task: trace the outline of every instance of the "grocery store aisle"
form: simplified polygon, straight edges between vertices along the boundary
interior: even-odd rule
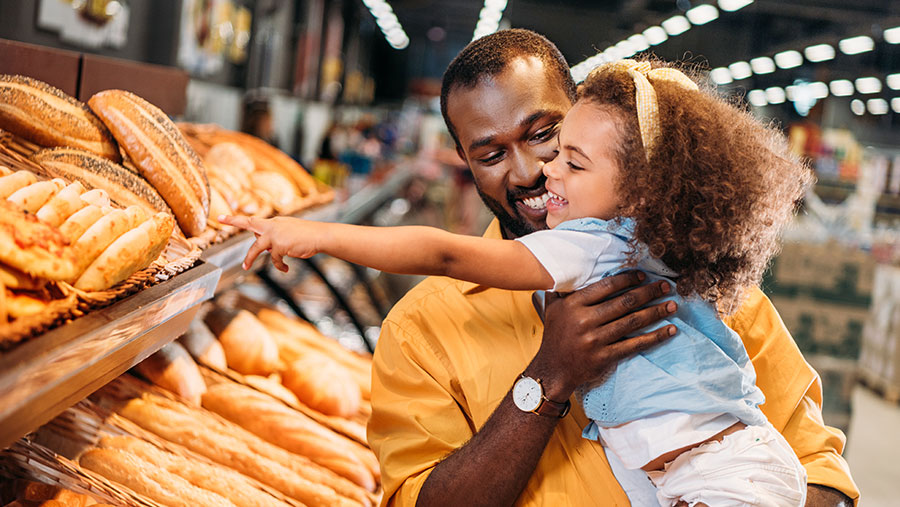
[[[861,491],[861,507],[869,507],[896,506],[900,497],[900,421],[900,406],[896,403],[888,403],[871,391],[861,386],[856,386],[852,396],[852,413],[845,456],[850,466],[855,480]]]

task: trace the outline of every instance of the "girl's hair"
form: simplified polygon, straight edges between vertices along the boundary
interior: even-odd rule
[[[660,259],[678,273],[677,292],[686,297],[695,295],[716,305],[721,314],[729,314],[736,310],[746,289],[758,284],[768,263],[777,252],[780,233],[790,220],[813,177],[809,168],[790,152],[781,131],[756,119],[743,107],[736,107],[709,90],[691,91],[670,82],[651,82],[657,95],[661,133],[648,160],[642,142],[636,113],[634,80],[626,71],[601,67],[593,72],[579,88],[579,100],[586,100],[618,120],[621,139],[616,143],[620,169],[617,187],[622,205],[621,216],[633,218],[636,223],[630,262],[635,262],[641,244],[646,245],[650,255]],[[674,66],[653,59],[651,67]]]

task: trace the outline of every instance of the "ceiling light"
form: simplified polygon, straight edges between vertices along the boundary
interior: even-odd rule
[[[773,104],[780,104],[784,102],[786,97],[784,89],[780,87],[770,87],[765,90],[766,99],[768,103]]]
[[[798,51],[792,50],[788,50],[776,54],[774,57],[775,62],[778,67],[784,69],[788,69],[800,66],[803,62],[803,56]]]
[[[807,90],[813,98],[818,99],[823,99],[829,96],[829,90],[828,86],[823,82],[814,82],[807,85]]]
[[[865,112],[865,103],[861,100],[855,99],[851,101],[851,111],[855,114],[859,116],[863,115]]]
[[[719,17],[719,13],[715,6],[708,4],[703,4],[688,10],[685,14],[689,21],[694,25],[702,25],[718,18]]]
[[[844,79],[839,80],[835,80],[830,82],[829,87],[832,95],[837,96],[848,96],[853,95],[854,91],[854,85],[850,80]]]
[[[885,42],[892,44],[896,44],[900,43],[900,26],[884,30],[883,35]]]
[[[750,64],[745,61],[739,61],[727,66],[734,80],[739,80],[747,78],[751,76],[752,72]]]
[[[788,85],[790,86],[785,87],[785,93],[787,100],[794,101],[797,99],[796,93],[798,88],[798,85]]]
[[[733,80],[731,73],[727,68],[723,67],[719,67],[712,70],[709,75],[713,82],[719,85],[723,85],[731,83]]]
[[[866,94],[879,93],[882,89],[882,85],[880,80],[875,77],[863,77],[855,80],[854,82],[856,89],[859,93]]]
[[[683,16],[677,15],[666,20],[661,23],[662,28],[671,36],[676,36],[681,34],[690,29],[691,25],[687,18]]]
[[[732,12],[740,9],[752,3],[755,0],[719,0],[718,4],[721,9],[728,12]]]
[[[896,97],[891,99],[891,107],[894,112],[899,113],[900,113],[900,97]]]
[[[390,5],[383,0],[363,0],[364,3],[374,17],[379,28],[385,35],[387,41],[394,49],[403,49],[408,47],[409,39],[392,9]]]
[[[657,45],[664,42],[668,39],[668,35],[662,27],[658,26],[653,26],[643,31],[643,34],[647,40],[650,45]]]
[[[503,16],[503,12],[507,5],[507,0],[485,0],[484,5],[480,12],[479,18],[473,36],[473,40],[495,32],[499,29],[499,24]]]
[[[762,107],[768,104],[766,94],[763,90],[759,89],[755,89],[750,91],[747,96],[748,100],[750,104],[756,107]]]
[[[754,73],[759,74],[766,74],[771,73],[775,71],[775,63],[771,58],[767,57],[758,57],[750,60],[750,65]]]
[[[887,75],[885,80],[888,87],[893,90],[900,90],[900,73],[893,74]]]
[[[867,109],[871,114],[876,115],[881,115],[886,114],[889,110],[888,102],[882,98],[875,98],[867,101],[866,105]]]
[[[628,58],[632,56],[637,52],[631,42],[627,40],[623,40],[616,44],[615,47],[618,51],[620,58]]]
[[[839,41],[839,47],[842,52],[848,55],[853,55],[873,50],[874,48],[874,42],[869,36],[857,36]]]
[[[835,57],[835,50],[830,44],[819,44],[817,45],[809,46],[804,51],[805,58],[812,62],[820,62],[830,60]]]
[[[631,36],[627,39],[631,44],[635,51],[640,52],[645,50],[649,48],[650,44],[645,36],[641,34],[636,34]]]

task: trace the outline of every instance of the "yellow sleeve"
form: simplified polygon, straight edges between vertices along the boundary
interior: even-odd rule
[[[769,299],[757,287],[751,294],[736,314],[725,320],[741,337],[756,371],[758,385],[766,397],[766,402],[760,407],[774,427],[780,431],[795,451],[808,474],[808,482],[837,489],[858,503],[859,491],[852,478],[847,464],[841,455],[846,439],[840,430],[825,425],[821,413],[822,393],[821,378],[805,360]]]
[[[373,410],[367,428],[369,443],[376,454],[382,467],[383,505],[414,506],[421,488],[433,468],[439,461],[469,440],[474,434],[473,424],[461,409],[465,402],[453,388],[451,367],[444,356],[423,339],[415,324],[404,329],[394,321],[386,320],[383,324],[373,363],[372,400]]]

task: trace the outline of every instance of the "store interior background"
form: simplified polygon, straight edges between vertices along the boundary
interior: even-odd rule
[[[709,69],[720,93],[745,102],[754,113],[782,125],[795,150],[809,159],[819,179],[763,284],[801,349],[823,378],[825,420],[848,433],[847,455],[867,505],[894,505],[900,488],[900,472],[891,458],[900,453],[900,228],[900,2],[893,0],[759,0],[755,1],[623,0],[395,0],[388,2],[395,18],[376,0],[1,0],[0,38],[182,69],[189,76],[186,110],[177,120],[216,123],[229,129],[249,131],[274,143],[345,197],[378,186],[399,169],[413,174],[371,218],[375,224],[422,223],[477,235],[489,219],[445,130],[438,106],[441,74],[450,61],[481,29],[520,27],[536,30],[555,42],[572,66],[612,47],[607,55],[627,56],[635,50],[648,50],[665,59],[685,59]],[[370,338],[376,336],[381,314],[416,280],[364,272],[375,308],[356,308]],[[296,288],[305,311],[327,332],[353,340],[347,319],[319,289],[297,279]],[[52,16],[77,4],[100,14],[62,27]],[[326,262],[338,287],[360,272],[339,262]],[[263,291],[248,278],[247,291]],[[678,29],[678,15],[690,18]]]

